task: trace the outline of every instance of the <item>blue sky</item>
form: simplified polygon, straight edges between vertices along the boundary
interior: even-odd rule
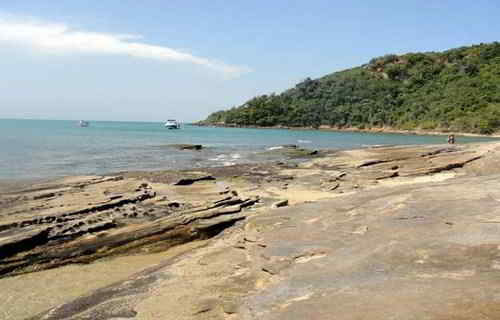
[[[0,6],[0,118],[73,119],[159,121],[169,118],[190,121],[202,119],[211,112],[243,103],[247,99],[259,94],[282,91],[306,77],[315,77],[365,63],[373,57],[391,53],[402,53],[420,51],[438,51],[465,45],[499,40],[500,20],[500,1],[464,1],[460,0],[426,1],[331,1],[316,0],[234,1],[92,0],[24,0],[20,1],[1,1]]]

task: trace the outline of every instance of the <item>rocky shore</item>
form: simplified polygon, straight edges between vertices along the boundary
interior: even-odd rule
[[[452,131],[446,128],[429,130],[420,128],[404,130],[405,129],[399,129],[387,126],[381,127],[368,127],[364,128],[354,127],[341,127],[337,126],[321,125],[317,127],[308,126],[294,127],[281,125],[269,126],[263,126],[247,125],[249,126],[221,123],[214,123],[199,122],[192,125],[201,126],[223,127],[232,128],[239,128],[262,129],[276,129],[299,130],[318,130],[340,132],[351,132],[374,133],[387,133],[394,134],[417,135],[442,135],[446,136],[452,134],[460,136],[475,137],[500,138],[500,133],[496,132],[492,134],[480,134],[476,133]]]
[[[314,152],[290,147],[284,148],[291,156],[309,156],[310,160],[299,163],[291,161],[180,171],[127,172],[105,176],[70,177],[38,184],[2,186],[0,196],[0,279],[1,319],[362,319],[499,319],[500,275],[500,143],[484,143],[467,145],[385,146],[338,152]]]

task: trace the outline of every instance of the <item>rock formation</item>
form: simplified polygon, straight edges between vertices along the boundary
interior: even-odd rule
[[[291,162],[242,165],[193,171],[129,172],[107,177],[75,177],[1,194],[0,259],[2,301],[16,301],[3,306],[0,318],[61,319],[300,319],[495,319],[499,318],[500,222],[498,206],[500,199],[500,145],[489,143],[476,145],[380,147],[338,152],[296,164]],[[85,280],[91,270],[113,270],[133,254],[139,256],[142,266],[103,286],[55,297],[46,294],[59,290],[64,284],[53,280],[70,274],[76,284]],[[278,202],[289,204],[276,210],[271,207]],[[85,267],[73,264],[85,262],[87,272],[74,272]],[[182,179],[192,179],[190,184],[176,184]],[[28,299],[34,292],[37,296],[36,303]],[[199,245],[179,250],[200,240]]]

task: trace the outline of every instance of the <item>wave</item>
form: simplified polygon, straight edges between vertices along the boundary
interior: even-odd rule
[[[214,158],[210,158],[207,160],[212,161],[221,161],[226,159],[226,155],[222,154],[218,155]]]
[[[304,143],[304,144],[308,143],[312,143],[312,141],[308,140],[297,140],[298,143]]]

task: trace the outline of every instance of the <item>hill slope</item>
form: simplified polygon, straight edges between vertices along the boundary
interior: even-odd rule
[[[239,106],[226,111],[219,111],[212,114],[201,123],[246,126],[262,126],[317,127],[324,125],[339,128],[366,128],[387,127],[398,129],[448,130],[487,134],[500,130],[500,42],[490,43],[452,49],[444,52],[412,53],[401,55],[389,55],[372,59],[369,63],[362,66],[330,74],[318,79],[306,79],[284,93],[258,96]]]

